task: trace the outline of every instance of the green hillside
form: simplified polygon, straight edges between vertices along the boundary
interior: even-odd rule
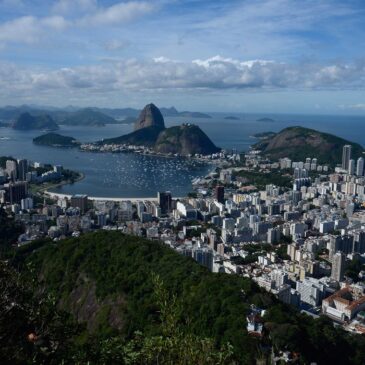
[[[352,145],[352,158],[356,159],[361,156],[364,150],[362,146],[331,134],[298,126],[286,128],[279,132],[269,139],[262,140],[252,147],[262,150],[263,153],[274,160],[279,158],[288,157],[296,161],[302,161],[309,157],[316,157],[319,163],[327,163],[333,165],[340,163],[342,156],[342,149],[344,145],[348,144]]]
[[[336,327],[326,318],[315,320],[279,302],[271,295],[259,289],[251,280],[233,275],[211,273],[191,259],[180,255],[163,244],[114,232],[99,231],[79,238],[69,239],[56,243],[40,241],[18,249],[11,263],[23,272],[26,279],[37,278],[30,286],[19,283],[18,275],[5,268],[5,274],[0,277],[2,303],[19,303],[19,313],[10,318],[8,313],[0,312],[0,326],[3,330],[0,342],[3,363],[12,358],[11,364],[30,364],[35,356],[35,363],[62,363],[121,364],[253,364],[258,359],[270,356],[269,346],[299,352],[301,363],[306,364],[314,361],[318,363],[362,364],[365,354],[365,339],[360,336],[353,336]],[[252,303],[266,309],[264,337],[260,338],[249,336],[246,330],[246,317]],[[32,344],[20,341],[21,335],[25,337],[30,333],[35,333],[37,340]],[[16,332],[18,337],[10,338]],[[19,289],[10,290],[14,286]]]
[[[34,144],[42,145],[58,147],[76,147],[79,145],[79,141],[78,143],[75,138],[67,136],[65,136],[55,133],[48,133],[37,137],[33,139]]]
[[[206,134],[198,126],[191,124],[182,124],[184,125],[167,128],[161,132],[154,147],[157,152],[166,153],[178,153],[182,155],[195,154],[210,154],[219,152],[220,148],[216,147]]]
[[[137,130],[125,135],[113,138],[105,139],[98,143],[107,144],[125,144],[145,146],[154,146],[155,143],[160,133],[164,128],[157,126],[150,126]]]

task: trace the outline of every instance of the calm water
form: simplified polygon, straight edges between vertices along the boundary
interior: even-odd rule
[[[108,197],[152,197],[160,190],[170,190],[176,196],[182,196],[191,190],[191,180],[196,177],[204,175],[210,170],[210,166],[183,159],[172,159],[128,154],[94,153],[80,152],[75,149],[60,149],[33,145],[32,139],[42,133],[38,131],[17,131],[7,128],[0,128],[0,138],[5,137],[10,139],[0,139],[0,155],[9,155],[19,158],[24,158],[45,163],[61,164],[67,168],[80,171],[86,175],[85,179],[75,184],[61,187],[56,191],[70,194],[83,193],[93,196]],[[184,118],[166,118],[166,126],[176,125],[186,122],[192,122],[200,126],[213,141],[220,147],[229,149],[246,150],[255,140],[252,135],[259,132],[272,131],[276,132],[288,126],[299,125],[331,133],[355,142],[365,145],[365,117],[277,115],[247,115],[229,114],[240,118],[239,120],[227,120],[223,118],[228,114],[213,114],[213,119],[201,119],[191,120]],[[59,133],[71,136],[83,142],[118,136],[128,133],[132,130],[132,126],[124,125],[109,125],[105,127],[76,127],[62,126]],[[276,122],[257,122],[260,117],[271,117]]]

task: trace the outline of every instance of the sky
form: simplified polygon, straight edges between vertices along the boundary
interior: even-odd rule
[[[161,0],[139,1],[89,0],[0,0],[0,106],[27,104],[62,106],[142,107],[150,102],[167,107],[173,105],[180,110],[192,110],[218,112],[237,112],[365,115],[365,0]]]

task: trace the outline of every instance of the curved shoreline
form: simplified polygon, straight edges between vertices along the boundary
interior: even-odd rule
[[[55,184],[50,187],[41,188],[39,191],[39,192],[44,194],[49,195],[50,191],[49,193],[48,189],[51,189],[59,187],[64,185],[73,184],[83,180],[85,178],[85,174],[81,172],[77,171],[77,172],[80,176],[72,182],[69,180],[63,180],[60,182]]]
[[[129,201],[133,202],[146,201],[153,201],[157,202],[158,200],[157,196],[155,197],[98,197],[88,196],[88,199],[92,201],[112,201],[116,202]],[[75,195],[76,194],[70,194],[56,193],[49,191],[45,191],[43,192],[51,198],[65,199],[70,199],[71,197]],[[183,199],[183,197],[174,197],[174,199]]]

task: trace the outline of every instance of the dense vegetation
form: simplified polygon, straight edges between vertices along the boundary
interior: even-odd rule
[[[52,146],[63,147],[76,147],[80,144],[73,137],[65,136],[55,133],[48,133],[43,135],[42,135],[35,138],[33,140],[34,143],[40,145]]]
[[[365,339],[360,336],[353,336],[334,326],[325,318],[315,320],[279,302],[271,295],[261,290],[248,279],[232,275],[210,273],[191,259],[181,256],[162,244],[113,232],[99,232],[72,239],[68,239],[55,244],[47,241],[37,242],[19,249],[11,262],[28,278],[35,277],[34,286],[22,284],[16,273],[8,269],[0,278],[0,284],[10,293],[5,297],[1,294],[3,302],[17,294],[13,302],[25,302],[20,308],[30,315],[18,314],[13,333],[6,313],[0,312],[0,327],[7,336],[0,336],[0,346],[7,351],[3,352],[4,362],[28,364],[35,356],[39,363],[60,363],[62,358],[66,363],[126,364],[253,364],[255,360],[269,356],[268,345],[273,345],[276,350],[291,350],[299,353],[301,363],[306,364],[315,361],[319,364],[337,363],[346,364],[363,364],[365,357]],[[246,316],[252,303],[266,309],[264,335],[261,339],[249,336],[246,330]],[[30,333],[43,340],[44,350],[32,340],[23,341]],[[17,359],[11,358],[9,336],[15,336],[12,342],[17,348]],[[35,315],[32,302],[37,299],[42,302]],[[20,288],[15,290],[7,290],[10,284]],[[36,295],[30,297],[27,288]],[[59,325],[61,318],[65,326]]]
[[[22,232],[22,226],[14,221],[12,217],[7,215],[7,213],[2,209],[0,209],[0,259],[6,258],[11,250],[12,245],[17,242],[17,238]]]
[[[47,114],[36,115],[32,115],[27,112],[20,115],[14,122],[12,126],[15,129],[23,130],[42,129],[56,130],[58,127],[57,123]]]
[[[210,139],[198,126],[190,124],[182,124],[184,125],[167,128],[161,132],[154,147],[156,151],[164,153],[178,153],[183,155],[194,154],[212,154],[220,151],[220,148],[216,147]]]
[[[243,170],[235,173],[236,178],[239,177],[245,179],[246,183],[254,185],[257,189],[261,190],[265,189],[266,185],[273,184],[277,186],[287,188],[291,187],[293,181],[292,176],[283,173],[278,171],[272,171],[265,173],[265,172],[249,170],[251,171],[243,171]]]
[[[356,159],[361,156],[364,149],[359,144],[348,141],[342,138],[315,130],[297,126],[285,128],[272,138],[258,142],[254,147],[262,150],[264,154],[275,160],[284,157],[288,157],[295,161],[304,161],[308,157],[317,158],[320,164],[326,164],[334,165],[341,162],[342,152],[343,145],[350,144],[352,147],[352,158]]]
[[[154,145],[160,133],[164,128],[157,126],[150,126],[152,127],[147,127],[137,130],[125,135],[118,137],[103,140],[99,143],[106,144],[128,144],[133,145],[150,146]]]

